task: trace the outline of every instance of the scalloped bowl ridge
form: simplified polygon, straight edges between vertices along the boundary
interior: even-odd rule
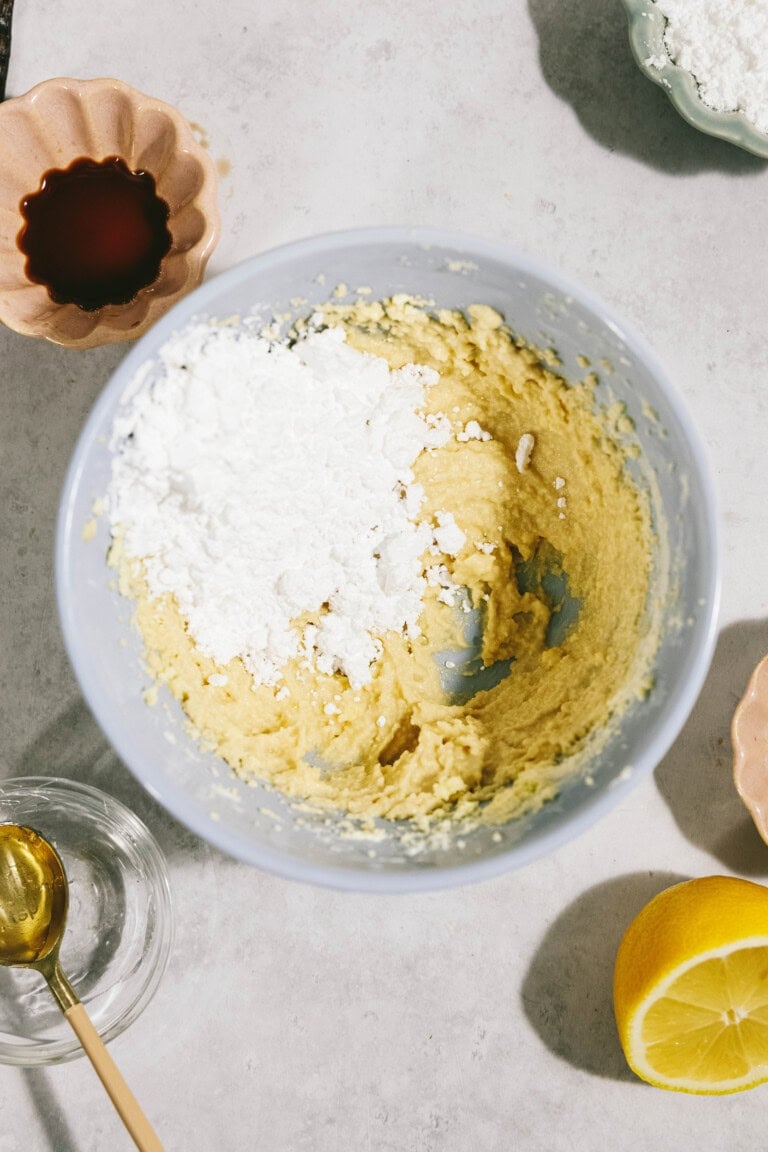
[[[640,69],[652,82],[661,87],[682,117],[696,129],[706,134],[729,142],[760,157],[768,158],[768,135],[764,134],[740,111],[727,112],[714,109],[702,100],[695,78],[690,72],[675,64],[669,56],[664,40],[667,19],[655,0],[622,0],[629,21],[629,39],[633,55]]]
[[[135,339],[185,293],[200,284],[209,257],[219,237],[220,224],[216,200],[216,172],[210,156],[195,139],[189,125],[173,107],[113,79],[78,80],[59,78],[43,82],[25,94],[0,104],[0,134],[4,140],[0,185],[0,320],[18,332],[73,347],[85,348],[104,343]],[[132,171],[149,171],[155,179],[157,193],[168,205],[172,247],[162,263],[158,278],[126,305],[109,305],[89,313],[72,304],[57,304],[44,286],[26,278],[25,258],[16,241],[23,222],[20,212],[21,199],[37,190],[44,172],[67,167],[83,155],[97,161],[119,155]]]

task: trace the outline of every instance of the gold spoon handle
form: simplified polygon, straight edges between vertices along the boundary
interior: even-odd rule
[[[125,1126],[140,1152],[163,1152],[163,1147],[137,1101],[128,1087],[81,1003],[79,1001],[65,1011],[65,1016],[78,1038]]]

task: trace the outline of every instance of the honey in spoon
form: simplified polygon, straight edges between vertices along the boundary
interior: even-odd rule
[[[14,825],[0,825],[0,963],[18,965],[55,964],[66,918],[68,899],[66,879],[59,859],[44,839],[31,829],[20,829]]]

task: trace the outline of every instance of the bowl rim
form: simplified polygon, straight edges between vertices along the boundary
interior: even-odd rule
[[[128,1029],[146,1009],[157,991],[167,968],[175,937],[174,904],[166,858],[153,834],[139,816],[113,795],[79,780],[42,774],[7,777],[0,782],[0,801],[14,794],[48,794],[59,800],[69,800],[79,796],[95,807],[105,808],[120,820],[136,845],[140,842],[142,855],[147,860],[152,879],[152,889],[158,904],[157,929],[153,950],[153,961],[146,978],[134,999],[105,1027],[101,1025],[99,1032],[104,1042],[110,1042]],[[84,1050],[74,1035],[40,1046],[32,1046],[15,1051],[0,1049],[0,1065],[23,1067],[42,1067],[68,1062],[84,1055]]]
[[[703,133],[726,141],[762,158],[768,158],[768,134],[762,132],[740,111],[723,112],[710,107],[701,99],[696,81],[692,73],[674,63],[669,56],[663,40],[667,18],[655,0],[621,0],[628,18],[630,46],[637,65],[647,77],[664,91],[675,108],[689,124]]]
[[[655,768],[679,734],[698,697],[708,671],[717,635],[722,576],[722,550],[717,494],[707,452],[682,398],[643,339],[593,293],[508,243],[436,228],[384,226],[335,231],[288,242],[252,257],[210,279],[167,312],[127,355],[99,395],[82,429],[64,481],[57,520],[55,546],[55,590],[60,623],[68,656],[84,697],[115,751],[151,796],[192,832],[228,855],[282,877],[342,890],[384,893],[431,891],[481,881],[526,865],[580,835],[627,796]],[[603,791],[591,797],[570,817],[490,856],[453,865],[380,873],[360,867],[309,864],[280,850],[260,845],[203,814],[166,780],[159,785],[152,771],[135,756],[129,736],[116,722],[101,683],[81,650],[66,579],[69,544],[78,538],[74,521],[74,500],[93,434],[127,381],[179,326],[201,312],[221,292],[246,282],[256,270],[264,270],[295,255],[318,257],[360,244],[439,247],[469,258],[500,260],[512,266],[516,273],[540,279],[566,297],[572,296],[610,327],[659,383],[683,431],[694,462],[703,508],[708,564],[705,605],[689,644],[692,657],[688,678],[674,686],[653,736],[629,771],[619,776]]]

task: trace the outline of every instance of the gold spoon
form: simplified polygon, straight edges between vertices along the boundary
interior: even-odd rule
[[[52,845],[41,835],[29,827],[11,824],[0,824],[0,965],[35,969],[41,973],[92,1064],[122,1120],[140,1152],[163,1152],[162,1145],[112,1059],[79,999],[61,970],[59,956],[68,908],[68,885],[62,862]]]

